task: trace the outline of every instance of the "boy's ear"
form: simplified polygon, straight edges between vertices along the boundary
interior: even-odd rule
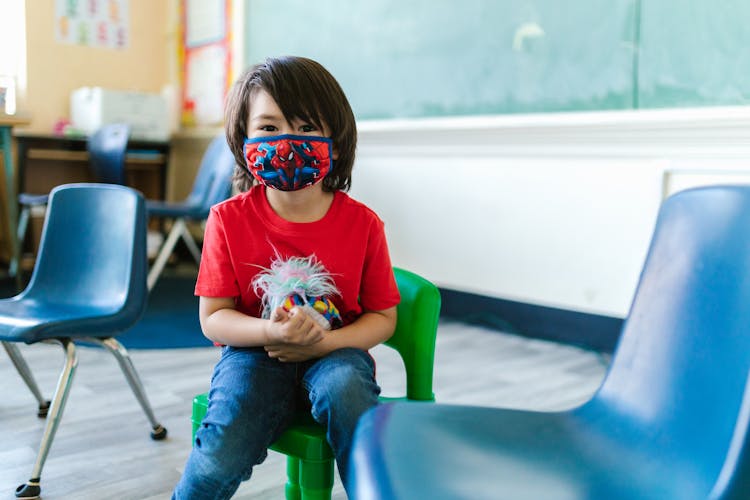
[[[339,156],[338,148],[337,148],[335,144],[334,144],[332,148],[332,159],[334,160],[338,160]]]

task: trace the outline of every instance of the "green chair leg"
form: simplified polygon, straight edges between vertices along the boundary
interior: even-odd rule
[[[287,482],[285,486],[285,498],[288,500],[301,500],[301,491],[299,482],[300,468],[299,459],[288,455],[286,464],[287,466]]]
[[[334,459],[318,461],[298,459],[291,457],[287,457],[288,470],[292,461],[298,462],[299,470],[298,474],[301,497],[290,497],[288,493],[286,499],[301,498],[301,500],[330,500],[334,481]]]
[[[202,421],[206,414],[208,406],[208,394],[206,393],[195,396],[193,400],[191,421],[192,425],[192,441],[194,442],[196,433],[201,424]]]

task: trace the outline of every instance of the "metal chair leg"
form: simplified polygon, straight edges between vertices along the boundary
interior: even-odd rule
[[[3,346],[18,372],[38,402],[38,411],[37,416],[42,418],[47,416],[51,402],[43,397],[29,367],[18,348],[15,344],[8,342],[2,342]]]
[[[135,396],[145,413],[152,427],[151,438],[155,440],[162,440],[167,436],[167,430],[156,419],[141,382],[130,357],[125,347],[114,338],[110,337],[108,338],[86,338],[85,340],[101,345],[111,352],[117,360]]]
[[[62,345],[65,352],[65,364],[59,378],[46,421],[46,424],[36,461],[33,467],[30,480],[18,487],[15,494],[17,498],[38,498],[41,490],[40,485],[41,473],[63,412],[78,362],[74,343],[69,339],[55,340]]]
[[[149,291],[152,290],[159,277],[181,234],[186,228],[184,219],[180,218],[175,220],[170,231],[159,252],[147,276],[147,287]]]

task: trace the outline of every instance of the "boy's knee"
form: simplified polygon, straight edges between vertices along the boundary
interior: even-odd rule
[[[343,348],[330,353],[327,357],[322,360],[321,369],[319,373],[331,377],[357,377],[368,381],[374,379],[375,366],[372,358],[368,352],[357,348]]]
[[[350,364],[341,364],[332,367],[320,378],[316,393],[327,393],[331,398],[348,397],[350,392],[370,392],[374,383],[374,379],[373,374],[369,371],[360,367]]]
[[[328,408],[335,409],[339,404],[352,408],[361,406],[368,407],[376,403],[379,392],[379,388],[375,382],[372,367],[366,361],[349,359],[348,362],[332,363],[317,374],[310,389],[310,397],[312,405],[319,409]]]
[[[203,423],[196,435],[193,452],[200,463],[200,468],[205,476],[212,477],[236,478],[243,480],[249,479],[253,466],[263,462],[267,455],[267,449],[256,449],[248,443],[240,439],[231,439],[231,433],[222,432],[217,426]]]

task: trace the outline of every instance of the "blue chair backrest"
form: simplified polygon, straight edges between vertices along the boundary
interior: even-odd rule
[[[143,312],[147,299],[146,282],[147,265],[146,250],[146,219],[145,203],[141,194],[131,188],[108,184],[68,184],[54,188],[51,192],[37,259],[29,284],[22,294],[27,298],[38,297],[48,303],[57,303],[108,310],[120,315],[124,328],[129,327]]]
[[[204,218],[207,214],[211,206],[228,198],[231,194],[232,184],[231,180],[235,164],[235,159],[229,147],[223,134],[212,140],[202,158],[191,192],[185,201],[186,204],[196,207],[200,207],[205,213]]]
[[[730,448],[745,449],[743,463],[734,466],[748,468],[747,450],[744,442],[750,417],[750,388],[747,383],[750,372],[750,186],[715,186],[687,190],[673,195],[663,203],[636,293],[609,371],[600,389],[591,401],[577,411],[590,412],[592,424],[607,426],[618,422],[617,428],[634,430],[621,433],[621,437],[671,460],[679,461],[681,457],[702,457],[707,481],[712,481],[724,467]]]
[[[126,124],[117,123],[104,125],[88,138],[87,149],[89,156],[89,165],[92,176],[96,182],[124,185],[126,180],[125,175],[125,157],[130,131],[130,127]]]

